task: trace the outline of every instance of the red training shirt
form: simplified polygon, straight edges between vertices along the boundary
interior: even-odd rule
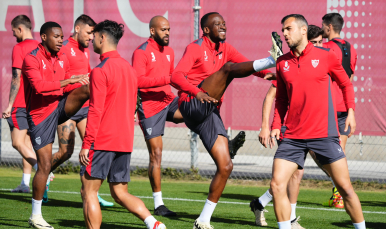
[[[277,87],[275,111],[272,129],[280,129],[287,113],[285,124],[287,129],[283,138],[296,139],[305,139],[324,138],[332,136],[339,136],[336,113],[334,105],[334,99],[331,88],[331,77],[336,81],[341,88],[343,92],[345,103],[348,108],[355,108],[354,96],[354,92],[352,84],[334,52],[324,48],[314,47],[310,41],[305,49],[298,58],[291,51],[280,57],[277,62]]]
[[[89,49],[82,46],[75,40],[71,37],[69,37],[69,39],[63,42],[63,45],[60,51],[66,54],[68,61],[69,59],[70,67],[70,72],[69,76],[80,75],[84,75],[91,72],[91,70],[89,62],[89,58],[90,54]],[[89,105],[89,100],[87,100],[82,107],[88,107]]]
[[[161,46],[151,38],[150,38],[134,51],[132,59],[133,67],[137,71],[139,94],[141,98],[142,105],[139,109],[142,111],[146,118],[150,117],[158,113],[171,103],[175,97],[171,90],[170,83],[170,78],[174,68],[174,53],[173,49],[167,46]]]
[[[137,79],[136,72],[128,62],[119,55],[117,51],[112,51],[101,54],[100,58],[102,62],[92,70],[90,77],[90,104],[87,119],[87,123],[85,135],[82,147],[84,149],[90,149],[94,143],[94,150],[98,150],[122,152],[132,152],[133,148],[134,132],[134,123],[133,116],[135,112],[137,97]]]
[[[179,90],[178,95],[180,96],[179,101],[179,106],[182,101],[188,101],[191,99],[187,95],[195,96],[201,91],[197,86],[205,79],[220,69],[225,63],[230,62],[237,63],[249,61],[247,58],[240,53],[232,46],[226,42],[220,42],[219,49],[215,50],[216,44],[211,42],[205,35],[203,37],[195,41],[188,45],[182,58],[173,73],[171,79],[172,86]],[[262,78],[271,71],[265,70],[260,72],[254,73],[254,75]]]
[[[25,40],[15,45],[12,52],[12,68],[22,69],[23,63],[25,56],[37,47],[39,43],[38,41],[31,39],[25,39]],[[23,74],[20,77],[20,85],[18,93],[13,104],[13,107],[17,107],[24,108],[26,107],[24,92]]]
[[[335,95],[337,112],[347,112],[348,109],[345,104],[343,99],[343,95],[341,90],[335,81],[333,81],[333,88],[335,92]],[[323,47],[328,48],[335,53],[341,64],[342,62],[342,52],[338,45],[331,40],[331,41],[327,42],[323,44]],[[351,70],[354,75],[357,59],[357,54],[355,48],[350,43],[350,51],[351,55],[350,62],[350,66]],[[346,43],[343,39],[339,38],[334,38],[334,40],[336,40],[341,43],[344,44]],[[348,77],[351,78],[351,76]]]

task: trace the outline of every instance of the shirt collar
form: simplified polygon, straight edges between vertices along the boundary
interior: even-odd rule
[[[100,60],[102,61],[107,58],[112,57],[120,57],[119,53],[115,50],[113,51],[106,52],[100,55]]]
[[[72,38],[72,37],[71,35],[68,39],[68,41],[76,47],[78,47],[78,49],[83,50],[84,48],[85,47],[81,46],[79,42]]]
[[[43,43],[39,43],[39,45],[38,46],[42,53],[44,55],[47,60],[51,60],[51,58],[57,58],[59,53],[61,52],[55,53],[57,54],[52,54],[45,49],[42,44]]]
[[[300,56],[304,56],[308,54],[314,47],[314,45],[309,41],[307,45],[300,55]],[[292,56],[296,57],[295,53],[294,55],[292,48],[290,51],[290,52],[292,55]]]
[[[209,38],[204,35],[203,34],[202,38],[207,46],[209,47],[211,51],[216,51],[218,50],[215,50],[216,44],[217,43],[212,42]],[[219,52],[223,51],[224,43],[224,41],[221,41],[219,44],[218,52]]]
[[[159,45],[154,39],[150,38],[146,41],[151,45],[151,46],[161,52],[163,52],[164,48],[164,46]]]

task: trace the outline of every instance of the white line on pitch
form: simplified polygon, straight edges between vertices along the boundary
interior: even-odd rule
[[[330,211],[344,212],[346,211],[342,209],[326,208],[318,208],[306,207],[298,206],[297,204],[296,208],[313,210]],[[180,198],[167,198],[163,197],[163,199],[168,200],[177,201],[196,202],[205,202],[205,200],[186,199]],[[219,203],[226,204],[245,205],[249,205],[249,203],[241,202],[220,201],[219,201]],[[55,193],[74,194],[79,194],[80,196],[80,192],[60,191],[55,191],[51,190],[48,192]],[[386,216],[386,212],[365,211],[364,211],[363,212],[363,213],[376,214],[385,214]],[[153,199],[153,197],[151,196],[137,196],[138,198],[145,199]],[[6,189],[0,188],[0,191],[9,191],[12,189]],[[99,195],[106,196],[110,196],[110,194],[99,193]],[[268,204],[268,206],[273,206],[272,204]]]

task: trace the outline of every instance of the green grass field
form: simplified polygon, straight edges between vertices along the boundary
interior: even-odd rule
[[[43,217],[55,228],[84,228],[81,197],[79,191],[81,185],[78,174],[56,176],[55,180],[50,184],[49,202],[42,207]],[[155,217],[160,221],[164,222],[169,229],[180,228],[192,228],[193,222],[199,215],[206,199],[209,186],[209,182],[196,182],[167,180],[162,183],[164,201],[167,206],[178,213],[178,217],[173,218]],[[249,207],[249,202],[266,191],[268,187],[246,186],[232,184],[227,186],[211,220],[213,226],[217,229],[229,228],[236,229],[257,228],[254,224],[254,216]],[[302,217],[300,223],[304,228],[354,228],[347,214],[344,211],[321,207],[321,203],[330,197],[331,192],[327,189],[301,189],[298,202],[297,215]],[[31,194],[15,194],[8,190],[14,188],[20,183],[21,170],[0,168],[0,228],[24,228],[28,227],[27,221],[31,213]],[[386,229],[386,191],[379,192],[358,192],[363,207],[367,228]],[[120,206],[116,205],[114,207],[102,209],[103,219],[102,228],[112,228],[116,229],[131,228],[145,228],[144,223]],[[129,192],[142,198],[146,205],[152,211],[153,205],[152,194],[148,180],[140,177],[133,177],[129,185]],[[272,205],[268,205],[266,216],[269,227],[265,228],[278,228],[275,218]],[[109,195],[108,184],[104,183],[100,190],[103,198],[109,201],[114,201]]]

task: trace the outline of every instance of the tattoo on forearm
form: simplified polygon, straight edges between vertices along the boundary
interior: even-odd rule
[[[9,98],[9,103],[12,104],[14,102],[19,90],[20,86],[20,76],[21,72],[20,69],[12,68],[12,78],[10,91]]]

